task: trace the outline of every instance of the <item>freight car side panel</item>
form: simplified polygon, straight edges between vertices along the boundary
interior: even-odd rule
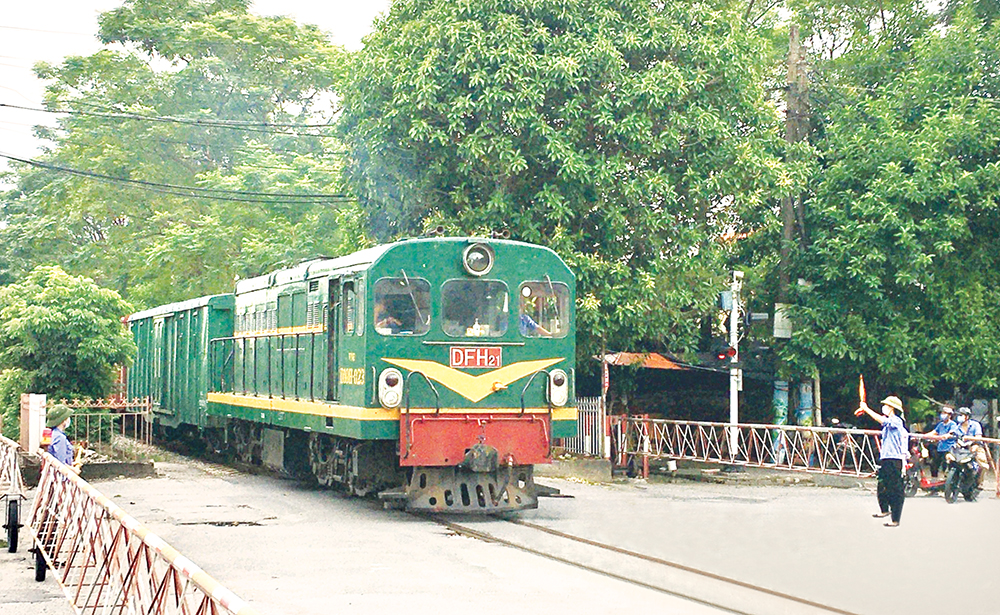
[[[203,426],[206,420],[206,397],[209,387],[209,343],[212,339],[231,336],[233,324],[233,295],[216,295],[168,305],[130,315],[129,322],[137,347],[135,366],[128,383],[130,397],[152,397],[157,420],[167,426],[175,427],[181,424]]]

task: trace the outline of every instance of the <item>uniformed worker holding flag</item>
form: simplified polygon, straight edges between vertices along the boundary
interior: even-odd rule
[[[891,516],[891,521],[884,523],[888,527],[898,527],[905,496],[903,481],[903,465],[908,456],[908,432],[902,419],[903,407],[899,397],[890,396],[882,400],[881,414],[875,412],[862,400],[859,408],[855,411],[855,415],[867,414],[882,425],[880,459],[878,475],[877,494],[880,512],[872,515],[877,518]]]

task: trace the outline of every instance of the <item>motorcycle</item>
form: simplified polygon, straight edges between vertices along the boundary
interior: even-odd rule
[[[944,498],[949,503],[954,503],[957,499],[958,493],[962,494],[965,500],[971,502],[975,500],[980,490],[978,484],[980,468],[974,452],[969,444],[963,440],[959,440],[946,455],[947,467],[947,472],[944,489]]]
[[[907,497],[912,497],[917,493],[918,489],[933,494],[940,492],[946,487],[946,476],[938,477],[928,476],[926,472],[926,465],[924,461],[928,456],[928,452],[923,442],[912,444],[910,449],[911,455],[906,464],[903,480],[904,484],[904,492]]]

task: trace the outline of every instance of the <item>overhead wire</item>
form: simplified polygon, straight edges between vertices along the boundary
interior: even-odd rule
[[[322,134],[297,132],[289,130],[270,130],[274,128],[298,128],[302,129],[331,128],[332,124],[301,124],[270,122],[251,122],[235,120],[220,120],[189,118],[181,118],[169,116],[152,116],[129,113],[105,113],[79,110],[57,109],[50,109],[5,103],[0,103],[0,108],[8,108],[38,112],[95,117],[111,119],[123,119],[161,123],[174,123],[178,124],[208,127],[216,127],[237,130],[308,137],[328,138],[332,135]]]
[[[353,202],[355,199],[349,195],[333,193],[276,193],[195,187],[116,177],[15,156],[0,152],[0,157],[39,168],[106,182],[124,184],[157,192],[192,198],[200,198],[231,201],[261,203],[271,203],[278,201],[299,204],[315,204],[327,202]]]

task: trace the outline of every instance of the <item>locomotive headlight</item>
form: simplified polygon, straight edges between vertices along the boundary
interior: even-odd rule
[[[403,382],[402,375],[398,369],[394,368],[388,368],[381,372],[378,383],[379,402],[386,408],[397,408],[402,400],[403,388]]]
[[[463,265],[466,271],[471,275],[478,277],[485,275],[491,270],[494,263],[494,252],[488,245],[481,243],[475,243],[468,246],[463,253]]]
[[[549,402],[554,406],[566,406],[569,394],[568,379],[566,372],[560,369],[550,371],[548,382],[548,392]]]

